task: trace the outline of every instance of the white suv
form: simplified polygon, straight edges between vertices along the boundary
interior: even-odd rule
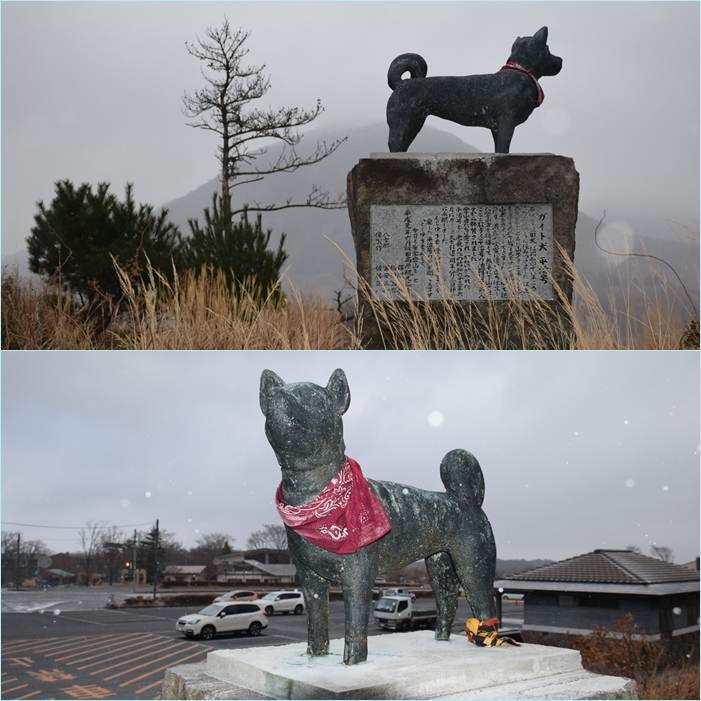
[[[288,591],[282,590],[268,593],[258,601],[268,616],[281,612],[285,614],[292,612],[296,614],[302,614],[305,609],[305,604],[303,594],[297,590],[293,591]]]
[[[191,614],[181,617],[176,624],[176,630],[187,636],[199,636],[206,640],[212,639],[215,634],[245,630],[252,636],[258,636],[263,628],[267,627],[268,623],[265,611],[257,601],[237,603],[214,603],[206,607],[196,614]]]

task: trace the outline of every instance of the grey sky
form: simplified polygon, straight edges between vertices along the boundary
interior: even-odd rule
[[[201,352],[4,353],[2,357],[2,521],[45,526],[82,526],[89,520],[126,525],[159,521],[189,548],[199,533],[229,532],[243,548],[250,533],[267,523],[279,523],[272,501],[281,474],[264,434],[264,420],[258,405],[259,377],[264,368],[272,369],[288,382],[307,380],[325,385],[336,366],[346,370],[353,399],[344,421],[347,453],[359,462],[367,476],[443,491],[438,470],[442,455],[459,446],[475,453],[487,479],[485,509],[494,527],[500,558],[563,558],[605,547],[640,546],[646,553],[652,541],[673,548],[678,564],[692,560],[699,552],[699,366],[697,353],[505,353]],[[19,527],[27,538],[41,538],[55,551],[75,550],[77,531]],[[440,411],[444,421],[434,427],[428,417]]]
[[[542,80],[546,101],[517,132],[511,149],[523,152],[552,152],[573,157],[581,176],[580,208],[595,218],[607,209],[607,222],[648,219],[664,233],[669,219],[698,229],[699,195],[699,5],[695,2],[473,2],[281,2],[156,2],[78,3],[4,2],[2,8],[2,254],[20,251],[33,223],[36,200],[51,201],[56,180],[68,178],[76,182],[108,181],[121,197],[126,181],[134,181],[136,200],[157,206],[188,193],[217,174],[214,136],[188,127],[181,111],[181,95],[202,86],[199,61],[189,56],[184,46],[228,15],[233,26],[251,30],[249,62],[266,65],[273,86],[261,105],[313,107],[320,98],[327,112],[315,123],[322,128],[356,126],[383,121],[388,95],[386,74],[390,61],[401,52],[419,52],[428,61],[429,75],[495,72],[504,64],[516,35],[530,35],[547,24],[551,51],[565,60],[561,75]],[[490,133],[483,129],[468,129],[432,118],[432,125],[453,132],[482,150],[492,150]]]

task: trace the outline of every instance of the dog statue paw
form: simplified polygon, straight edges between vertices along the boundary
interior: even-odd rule
[[[433,492],[390,482],[366,479],[358,463],[346,455],[342,417],[350,405],[350,392],[344,370],[334,370],[326,387],[307,382],[286,383],[271,370],[263,370],[260,387],[260,405],[265,418],[265,433],[280,465],[283,477],[276,494],[276,506],[286,528],[290,552],[300,580],[307,608],[308,626],[308,655],[326,655],[329,648],[328,597],[331,584],[343,587],[345,603],[345,634],[344,663],[352,666],[367,659],[367,631],[374,581],[379,573],[397,570],[423,558],[436,599],[436,640],[448,640],[456,611],[459,589],[462,584],[474,614],[485,621],[496,616],[493,585],[497,553],[491,527],[481,507],[484,496],[484,480],[478,461],[466,450],[452,450],[441,461],[440,472],[446,493]]]
[[[544,76],[555,76],[562,70],[562,59],[551,54],[547,45],[548,29],[544,26],[533,37],[518,37],[514,43],[508,61],[498,72],[491,74],[454,77],[427,77],[427,63],[420,55],[409,53],[398,56],[391,64],[388,73],[388,83],[393,92],[387,104],[387,120],[389,127],[389,152],[406,152],[418,134],[428,116],[432,115],[466,126],[479,126],[491,129],[496,153],[508,153],[515,128],[526,121],[536,107],[542,103],[544,94],[538,80]],[[412,77],[402,80],[402,75],[408,71]]]

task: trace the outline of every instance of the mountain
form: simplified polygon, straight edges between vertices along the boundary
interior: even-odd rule
[[[273,212],[263,212],[263,227],[273,231],[270,248],[276,246],[282,231],[287,234],[285,248],[289,254],[287,264],[288,276],[293,286],[310,292],[317,288],[325,294],[343,288],[344,253],[355,266],[355,254],[347,210],[326,210],[307,208],[296,208]],[[236,207],[257,202],[262,204],[283,203],[289,198],[303,202],[315,184],[335,197],[336,193],[345,193],[347,173],[362,159],[377,151],[387,151],[387,126],[380,123],[343,132],[316,130],[307,134],[297,150],[302,156],[306,151],[313,151],[317,141],[329,143],[346,135],[347,139],[333,155],[315,165],[302,168],[291,174],[276,174],[266,177],[262,182],[232,188],[232,204]],[[169,219],[178,225],[182,233],[189,233],[188,218],[197,218],[203,223],[203,209],[211,206],[213,192],[221,192],[220,179],[215,178],[185,196],[162,205],[169,210]],[[475,148],[451,134],[426,126],[421,132],[412,146],[412,152],[478,152]],[[268,157],[272,162],[276,159],[279,149],[271,147]]]

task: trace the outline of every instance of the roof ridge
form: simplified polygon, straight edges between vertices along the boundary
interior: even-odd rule
[[[612,557],[606,552],[601,552],[600,554],[604,555],[608,561],[618,568],[622,570],[633,579],[639,582],[644,583],[648,583],[642,577],[634,572],[624,565],[620,563]],[[625,551],[614,551],[617,552],[623,552],[632,553],[632,551],[627,550]]]

